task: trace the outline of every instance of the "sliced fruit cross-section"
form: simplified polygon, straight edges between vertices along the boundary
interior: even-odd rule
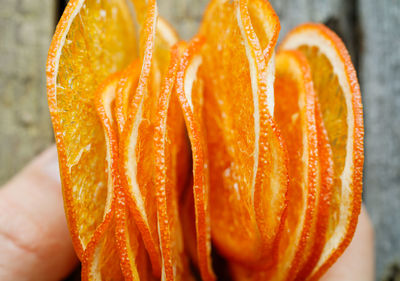
[[[275,98],[275,119],[286,142],[289,158],[289,178],[287,214],[283,233],[280,239],[278,264],[271,280],[285,280],[296,272],[307,243],[311,243],[309,239],[313,219],[316,214],[316,200],[320,190],[319,170],[320,170],[318,157],[316,123],[315,118],[315,95],[312,82],[310,69],[306,60],[301,53],[292,51],[278,53],[276,67]]]
[[[182,44],[177,44],[172,50],[170,65],[164,78],[159,99],[157,117],[154,136],[156,173],[155,186],[156,184],[158,224],[160,236],[161,251],[163,263],[163,279],[168,280],[192,280],[193,277],[189,268],[189,262],[185,252],[182,230],[179,213],[179,192],[183,189],[179,185],[181,184],[179,166],[177,162],[184,159],[178,159],[180,149],[179,145],[184,145],[181,139],[185,140],[183,116],[176,98],[172,94],[174,90],[179,61],[180,52],[182,48]],[[186,174],[188,169],[183,169]],[[183,155],[184,158],[189,155]]]
[[[331,201],[330,218],[325,246],[318,262],[311,272],[311,279],[318,279],[337,259],[343,252],[350,242],[355,230],[361,206],[363,151],[363,121],[360,91],[353,65],[344,44],[332,31],[320,24],[305,24],[292,30],[282,43],[282,49],[296,49],[300,51],[306,56],[311,68],[314,86],[321,108],[322,116],[332,150],[334,174]]]
[[[105,1],[83,0],[71,0],[68,5],[58,25],[50,47],[47,63],[47,75],[48,101],[57,143],[66,214],[74,246],[79,257],[83,260],[83,253],[86,248],[96,229],[104,219],[105,213],[110,212],[106,208],[107,197],[110,193],[108,189],[108,176],[106,172],[106,146],[101,124],[97,116],[93,100],[96,90],[108,75],[124,68],[131,60],[131,56],[136,53],[136,39],[134,29],[134,21],[129,12],[129,8],[126,1],[120,0]]]

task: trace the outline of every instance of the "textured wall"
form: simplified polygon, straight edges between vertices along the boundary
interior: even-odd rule
[[[43,149],[52,141],[52,133],[47,106],[45,83],[45,65],[48,48],[56,19],[54,13],[54,0],[0,0],[0,138],[0,184],[23,167],[26,162]]]

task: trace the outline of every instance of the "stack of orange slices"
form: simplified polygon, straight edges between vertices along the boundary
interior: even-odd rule
[[[179,41],[177,32],[159,15],[156,0],[70,0],[58,25],[49,52],[47,66],[48,101],[58,150],[66,216],[76,252],[82,263],[82,280],[216,280],[221,272],[228,272],[230,280],[318,280],[345,250],[353,237],[361,204],[363,154],[363,118],[360,92],[354,68],[344,44],[332,31],[320,24],[307,23],[292,30],[275,52],[280,26],[278,17],[266,0],[211,0],[198,33],[190,42]],[[213,263],[212,247],[224,263]]]

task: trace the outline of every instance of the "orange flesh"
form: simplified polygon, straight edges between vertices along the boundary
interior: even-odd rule
[[[332,148],[334,177],[333,178],[333,190],[330,202],[331,206],[331,211],[327,236],[328,240],[332,233],[338,222],[340,203],[341,186],[342,186],[340,177],[343,172],[346,155],[346,146],[348,126],[347,123],[347,109],[343,92],[339,84],[337,76],[333,72],[332,65],[324,55],[320,53],[316,47],[301,46],[299,49],[308,59],[312,71],[314,87],[320,103],[323,120],[328,136]]]

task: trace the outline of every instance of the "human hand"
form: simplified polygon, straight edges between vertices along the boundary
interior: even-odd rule
[[[58,169],[56,148],[53,146],[40,155],[21,172],[3,187],[0,190],[0,280],[4,281],[13,280],[29,281],[34,280],[50,281],[63,279],[71,272],[78,262],[73,249],[65,218]],[[374,242],[372,225],[364,208],[362,208],[357,229],[353,241],[345,252],[320,281],[367,281],[374,280]]]
[[[56,149],[54,145],[41,154],[10,181],[0,188],[0,281],[22,281],[39,280],[44,281],[61,280],[66,277],[78,262],[73,249],[64,213],[63,202],[60,184]]]

